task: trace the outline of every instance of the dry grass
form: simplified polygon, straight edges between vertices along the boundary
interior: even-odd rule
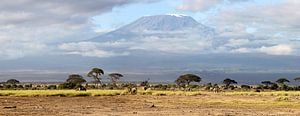
[[[89,90],[85,91],[67,90],[0,90],[0,96],[51,96],[110,96],[121,95],[125,95],[127,94],[126,90]],[[281,91],[261,92],[250,92],[252,91],[246,92],[234,92],[236,91],[224,92],[216,93],[204,91],[168,91],[148,90],[146,91],[139,89],[137,94],[140,95],[147,95],[168,96],[176,95],[183,96],[191,96],[204,95],[219,94],[217,95],[232,96],[234,95],[239,96],[276,96],[300,96],[300,91]]]
[[[166,111],[175,115],[181,114],[184,115],[199,115],[205,113],[216,115],[232,114],[233,115],[256,115],[273,114],[300,115],[299,108],[300,110],[300,92],[290,91],[254,92],[224,92],[216,93],[204,91],[195,91],[191,92],[181,91],[164,91],[150,90],[144,91],[139,89],[137,95],[127,95],[126,90],[89,90],[85,91],[67,90],[0,90],[0,93],[2,101],[2,106],[17,104],[18,108],[25,109],[33,105],[32,110],[34,110],[36,104],[42,105],[42,106],[52,110],[58,110],[65,113],[71,108],[65,111],[63,106],[66,104],[74,104],[73,101],[80,105],[76,105],[72,107],[74,111],[80,110],[83,110],[78,113],[87,112],[81,108],[83,106],[88,108],[95,107],[95,112],[108,113],[115,112],[117,107],[119,114],[130,113],[137,111],[145,113],[164,114]],[[61,106],[49,106],[49,104],[61,104]],[[68,96],[66,97],[48,97],[50,96]],[[155,104],[155,108],[150,108],[151,104]],[[108,109],[100,109],[104,106],[109,107]],[[44,109],[39,110],[42,112],[32,111],[35,112],[43,113]],[[75,97],[77,96],[92,96],[90,97]],[[162,109],[161,111],[155,110],[157,108]],[[4,110],[10,114],[12,112]],[[188,111],[186,112],[182,114],[182,111]],[[22,110],[18,111],[22,114]],[[50,101],[44,99],[51,99]],[[39,102],[41,101],[48,101],[46,102]],[[17,102],[14,100],[20,100]],[[78,101],[82,101],[79,104]],[[115,106],[109,106],[113,104]],[[110,109],[114,109],[111,112]],[[29,104],[30,106],[25,106]]]

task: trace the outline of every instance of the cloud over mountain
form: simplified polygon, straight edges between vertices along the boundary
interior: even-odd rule
[[[1,43],[0,52],[1,59],[6,59],[17,58],[22,57],[28,55],[34,55],[35,52],[42,51],[46,52],[45,47],[52,48],[51,44],[59,42],[81,40],[95,36],[95,33],[91,29],[93,24],[90,21],[92,17],[110,11],[115,7],[121,6],[133,3],[144,3],[153,2],[156,0],[145,0],[141,1],[137,0],[95,0],[91,1],[87,0],[43,0],[39,1],[33,0],[2,0],[0,6],[0,39]]]
[[[246,32],[243,28],[236,28],[236,30],[220,30],[211,28],[195,21],[192,17],[181,15],[156,15],[154,16],[148,16],[140,18],[133,22],[120,28],[105,34],[101,35],[90,40],[87,40],[90,45],[85,45],[94,48],[86,50],[87,49],[81,46],[87,44],[87,42],[83,42],[64,44],[60,46],[61,50],[66,50],[68,55],[70,53],[84,56],[105,57],[113,57],[134,54],[138,51],[143,51],[144,55],[150,52],[172,54],[213,54],[217,53],[224,54],[256,54],[279,55],[297,55],[298,50],[294,46],[287,38],[286,41],[274,41],[276,38],[269,36],[261,36]],[[99,55],[86,55],[92,51],[102,51],[103,54]],[[73,49],[68,49],[63,46],[74,46]]]

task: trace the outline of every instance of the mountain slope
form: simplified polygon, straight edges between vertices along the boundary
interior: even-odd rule
[[[198,22],[191,17],[190,16],[178,15],[156,15],[154,16],[144,16],[130,24],[123,27],[117,30],[118,31],[130,31],[134,32],[149,31],[169,31],[182,30],[188,28],[192,28],[197,26],[200,25]]]
[[[211,28],[201,24],[196,21],[196,20],[189,16],[181,15],[172,14],[168,15],[162,15],[146,16],[142,17],[135,21],[131,23],[113,31],[96,37],[89,40],[92,41],[100,42],[107,41],[113,41],[123,39],[134,39],[143,38],[149,36],[155,36],[161,38],[167,38],[178,37],[188,35],[190,35],[190,33],[196,33],[202,36],[210,36],[214,34],[214,30]]]

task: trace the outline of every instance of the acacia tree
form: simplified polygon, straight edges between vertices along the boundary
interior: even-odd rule
[[[108,75],[110,78],[113,84],[115,85],[118,80],[122,77],[124,77],[122,74],[118,73],[112,73]]]
[[[276,82],[282,85],[285,85],[285,83],[289,83],[290,81],[288,79],[284,78],[279,78]]]
[[[71,76],[70,74],[68,78],[67,78],[65,83],[60,84],[59,88],[66,89],[66,88],[71,89],[78,88],[82,89],[82,85],[81,84],[87,81],[80,75],[78,74],[71,74]]]
[[[231,85],[232,84],[237,84],[237,82],[236,81],[229,78],[227,78],[223,80],[223,84],[227,85],[225,86],[227,87]]]
[[[300,81],[300,77],[298,77],[293,80],[297,81]]]
[[[179,85],[188,85],[192,82],[200,82],[201,81],[201,77],[198,76],[193,74],[185,74],[180,76],[175,80],[175,84],[176,83]]]
[[[265,85],[265,87],[269,88],[270,89],[274,90],[278,88],[278,85],[276,83],[269,81],[262,81],[261,83]]]
[[[19,83],[21,82],[15,79],[10,79],[6,81],[6,84],[10,84],[14,85]]]
[[[276,82],[281,85],[280,89],[287,90],[288,88],[289,87],[285,84],[290,82],[288,79],[284,78],[279,78]]]
[[[98,68],[94,68],[89,72],[88,72],[87,76],[90,77],[92,77],[94,79],[95,85],[99,84],[103,84],[101,82],[101,77],[99,76],[104,75],[104,71],[102,69]]]
[[[69,75],[68,79],[66,81],[67,83],[71,83],[77,85],[79,84],[80,85],[83,83],[87,82],[86,81],[81,75],[77,74],[73,74]]]

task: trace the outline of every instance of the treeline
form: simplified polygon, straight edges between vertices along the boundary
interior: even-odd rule
[[[222,84],[217,84],[209,83],[201,85],[198,83],[202,81],[202,79],[200,76],[193,74],[184,74],[179,76],[174,82],[174,84],[149,84],[149,79],[145,81],[138,83],[118,83],[118,80],[124,77],[121,73],[111,73],[107,75],[111,81],[110,83],[103,83],[102,78],[104,75],[104,71],[100,68],[92,68],[85,76],[91,78],[95,81],[88,83],[82,75],[77,74],[73,74],[69,75],[65,82],[60,84],[45,85],[45,84],[36,85],[30,84],[20,84],[19,80],[14,79],[10,79],[5,82],[0,83],[0,89],[4,90],[5,89],[12,89],[19,90],[24,89],[30,90],[63,89],[72,89],[83,90],[92,89],[121,89],[141,87],[145,90],[151,89],[152,90],[176,90],[193,91],[202,90],[218,92],[223,91],[228,91],[232,90],[239,91],[256,91],[256,92],[272,90],[283,90],[287,91],[291,90],[298,91],[300,90],[300,86],[288,86],[289,80],[285,78],[280,78],[274,81],[263,81],[258,85],[237,85],[238,83],[237,81],[229,78],[225,78],[222,82]],[[300,77],[293,79],[296,81],[300,81]]]

